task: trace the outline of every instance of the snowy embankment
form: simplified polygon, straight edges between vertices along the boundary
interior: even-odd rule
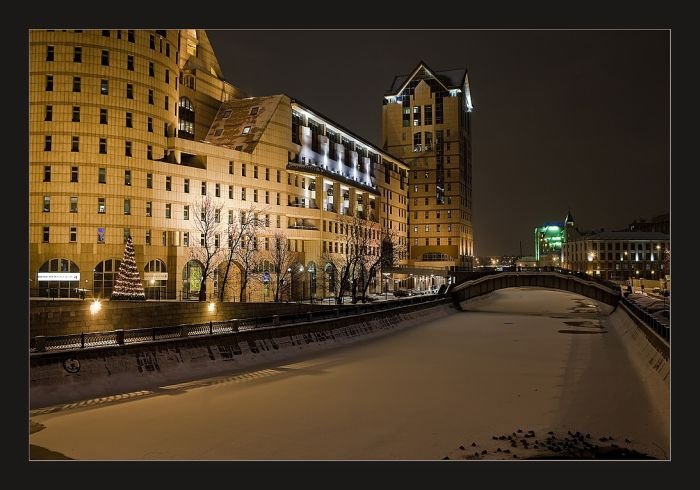
[[[224,334],[185,340],[162,341],[118,347],[110,347],[33,355],[31,359],[30,380],[30,405],[31,409],[92,398],[113,396],[129,397],[130,392],[152,389],[165,385],[249,369],[380,336],[395,331],[448,316],[456,312],[452,304],[439,299],[435,303],[401,307],[388,311],[306,323],[301,325],[257,329],[233,334]]]

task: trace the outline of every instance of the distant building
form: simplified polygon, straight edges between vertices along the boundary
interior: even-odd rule
[[[562,249],[562,267],[570,270],[584,272],[595,275],[603,279],[616,280],[625,280],[629,278],[663,279],[670,274],[669,262],[670,238],[668,234],[656,232],[621,231],[611,231],[576,237],[564,243]]]
[[[535,260],[539,266],[559,266],[561,261],[561,256],[562,246],[567,239],[567,236],[576,236],[578,233],[575,227],[575,223],[569,210],[563,222],[549,222],[535,228],[534,235]]]
[[[628,231],[649,232],[655,232],[669,234],[670,232],[670,213],[664,213],[647,220],[640,218],[632,223],[628,226]]]
[[[522,258],[517,259],[516,263],[516,267],[520,269],[536,268],[538,263],[536,258],[533,256],[520,257]]]

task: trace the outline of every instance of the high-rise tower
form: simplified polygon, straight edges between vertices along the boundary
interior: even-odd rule
[[[409,75],[396,76],[383,101],[383,135],[384,149],[409,164],[409,226],[410,260],[412,266],[436,268],[451,267],[471,268],[474,254],[472,219],[472,197],[471,118],[472,106],[467,70],[434,71],[421,61]]]

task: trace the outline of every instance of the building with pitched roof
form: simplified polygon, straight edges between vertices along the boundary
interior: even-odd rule
[[[467,70],[435,71],[421,61],[410,74],[395,77],[383,100],[383,143],[386,151],[407,163],[410,167],[409,206],[410,211],[408,219],[410,250],[409,262],[413,267],[471,269],[473,265],[474,241],[472,206],[472,171],[471,114],[473,109]]]

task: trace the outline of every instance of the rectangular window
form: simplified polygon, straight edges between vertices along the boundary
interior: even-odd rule
[[[133,128],[133,118],[132,113],[128,112],[126,112],[125,115],[125,127],[129,128]]]
[[[246,175],[246,164],[244,163],[242,163],[241,168],[241,174],[244,178]]]
[[[258,166],[254,166],[254,178],[257,179],[258,177]]]
[[[170,203],[166,203],[165,208],[165,218],[170,219],[171,217],[171,205]]]
[[[73,213],[77,213],[78,211],[78,198],[77,196],[74,196],[70,197],[70,212]]]
[[[98,183],[105,184],[106,182],[106,168],[103,167],[98,169]]]
[[[124,214],[126,215],[130,215],[131,213],[130,199],[124,199]]]
[[[102,78],[100,86],[100,91],[101,95],[108,95],[109,91],[109,87],[108,80]]]
[[[220,185],[221,184],[217,183],[215,185],[215,195],[216,197],[220,197]]]
[[[254,202],[258,202],[258,190],[256,189],[254,189],[253,193],[254,191],[253,198]]]
[[[265,191],[265,203],[268,204],[270,203],[269,195],[269,191]]]
[[[135,41],[135,37],[134,30],[128,30],[127,33],[127,38],[128,42],[134,43]]]
[[[185,205],[183,208],[183,219],[185,220],[189,220],[189,205]]]
[[[207,185],[206,181],[203,181],[201,184],[201,194],[202,196],[206,196],[207,192]]]
[[[190,180],[189,178],[185,178],[183,182],[184,187],[184,191],[185,193],[189,193],[190,191]]]
[[[70,242],[73,243],[77,242],[77,227],[73,226],[71,226],[70,229]]]
[[[165,71],[165,83],[169,83],[169,71],[167,68]]]
[[[165,246],[167,245],[167,233],[168,232],[164,231],[162,233],[162,245]]]
[[[252,126],[245,126],[242,131],[242,134],[249,134],[251,127]]]
[[[189,247],[189,232],[184,232],[183,235],[183,244],[185,247]]]
[[[421,124],[421,113],[420,106],[414,106],[413,109],[413,125],[416,126],[420,126]]]
[[[108,30],[102,30],[102,36],[104,37],[108,37],[109,39],[110,35],[110,31]]]
[[[79,152],[79,137],[77,136],[72,136],[71,143],[71,152]]]
[[[147,145],[147,159],[149,160],[153,160],[153,154],[152,145]]]
[[[425,123],[426,124],[433,124],[433,106],[431,105],[425,105],[427,106],[423,106],[423,112]]]
[[[127,55],[127,70],[130,71],[134,71],[134,56],[132,55]]]
[[[135,98],[134,97],[133,92],[133,84],[129,83],[127,83],[126,86],[126,98],[131,99]]]
[[[151,105],[155,104],[154,103],[154,96],[153,89],[149,89],[148,94],[148,103]]]
[[[276,217],[276,228],[280,228],[281,226],[281,218],[278,214]]]
[[[220,210],[221,209],[217,208],[215,210],[215,223],[220,223]]]
[[[153,62],[149,62],[149,75],[150,77],[154,77],[154,64]]]
[[[233,192],[233,187],[234,186],[230,185],[228,187],[228,197],[229,199],[233,199],[233,195],[234,191]]]
[[[52,147],[52,136],[48,135],[46,137],[45,135],[45,140],[44,151],[51,151]]]
[[[165,190],[167,191],[171,191],[172,177],[170,176],[166,176],[165,186]]]
[[[100,111],[100,124],[107,124],[108,122],[107,109],[105,108],[101,108]]]
[[[46,107],[45,105],[45,116],[44,121],[52,121],[52,107],[51,105],[47,105]]]
[[[97,243],[104,243],[105,241],[105,228],[101,227],[98,227],[97,230]]]
[[[130,141],[125,141],[125,156],[130,157],[132,156],[132,142]]]
[[[151,133],[153,133],[153,122],[152,117],[148,117],[147,122],[147,131]]]
[[[164,109],[167,110],[169,109],[169,97],[166,95],[164,99]]]
[[[151,201],[147,201],[146,204],[146,209],[145,213],[146,217],[152,217],[152,203]]]
[[[150,34],[149,41],[149,45],[150,49],[155,49],[155,38],[153,34]]]
[[[72,168],[71,166],[71,175],[70,182],[75,182],[76,184],[79,180],[78,181],[79,175],[79,170],[77,166],[73,166]]]
[[[276,204],[279,205],[280,205],[280,193],[277,193],[276,196]]]
[[[98,197],[98,208],[97,210],[98,214],[105,214],[106,212],[106,201],[104,197],[100,197],[99,199]]]
[[[48,91],[53,91],[53,75],[46,75],[46,79],[45,90]]]
[[[51,45],[49,45],[48,47],[47,45],[46,60],[47,62],[54,61],[55,49],[55,47]]]
[[[49,226],[44,226],[43,229],[43,233],[42,240],[44,243],[48,243],[49,242],[50,234],[50,230]]]
[[[50,212],[50,196],[44,196],[43,201],[43,212]]]
[[[145,233],[145,244],[147,245],[151,245],[151,231],[149,228]]]
[[[74,51],[73,62],[80,63],[82,62],[82,47],[74,47]]]
[[[146,184],[147,188],[152,189],[153,185],[152,186],[153,180],[152,175],[151,173],[147,173],[146,180]]]
[[[228,169],[228,173],[232,175],[233,175],[234,171],[234,166],[233,161],[229,161]]]
[[[102,50],[101,55],[101,65],[104,66],[109,66],[109,51],[107,50]]]
[[[46,182],[51,182],[51,166],[44,166],[44,174],[43,181]]]
[[[244,201],[246,200],[246,190],[247,189],[243,188],[241,190],[241,200]]]
[[[281,171],[277,170],[276,182],[277,181],[279,184],[281,181]]]

